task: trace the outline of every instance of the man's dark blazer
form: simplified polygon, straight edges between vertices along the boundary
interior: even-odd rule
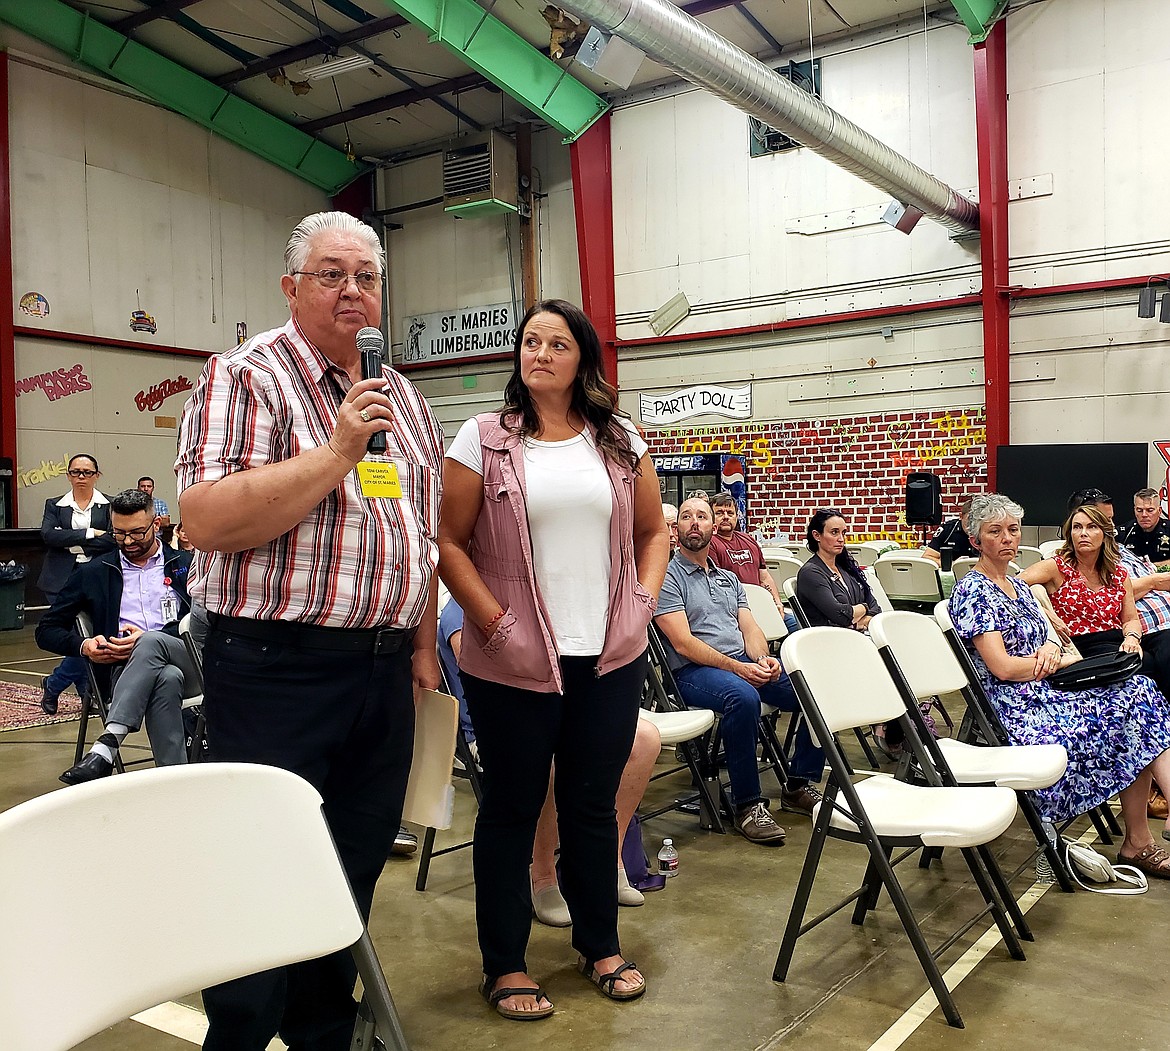
[[[72,525],[73,508],[69,506],[58,506],[59,497],[46,500],[41,529],[42,538],[48,549],[37,585],[52,601],[61,590],[76,564],[76,555],[68,548],[80,545],[91,559],[114,549],[116,545],[110,533],[112,529],[109,503],[93,503],[91,514],[91,528],[104,531],[105,535],[88,539],[84,530],[74,529]]]
[[[101,557],[79,565],[66,581],[65,585],[51,607],[42,617],[35,631],[36,644],[43,650],[66,656],[79,656],[83,639],[76,629],[75,619],[79,612],[86,612],[92,621],[95,633],[108,637],[115,635],[120,627],[120,605],[122,596],[123,580],[119,551],[112,551]],[[190,610],[190,600],[187,588],[192,552],[174,551],[164,545],[164,573],[179,600],[179,619]],[[109,674],[109,665],[94,666],[104,680]],[[177,634],[177,620],[165,628],[170,634]]]

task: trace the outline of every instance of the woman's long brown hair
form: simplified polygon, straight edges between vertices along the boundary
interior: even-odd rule
[[[1072,521],[1076,514],[1083,513],[1095,524],[1101,528],[1104,536],[1102,547],[1099,553],[1096,568],[1107,586],[1113,586],[1113,577],[1120,560],[1112,522],[1096,505],[1088,504],[1075,508],[1067,517],[1062,527],[1063,544],[1058,552],[1065,561],[1075,565],[1077,560],[1071,532]]]
[[[564,320],[579,348],[580,360],[571,395],[571,407],[596,433],[598,447],[604,457],[622,462],[638,473],[638,458],[633,452],[628,432],[618,421],[629,416],[617,408],[617,390],[605,379],[601,369],[601,343],[594,326],[581,308],[565,300],[551,299],[538,302],[528,310],[517,327],[514,339],[514,367],[504,391],[505,402],[500,415],[500,425],[527,437],[540,433],[541,423],[539,413],[528,389],[521,378],[521,352],[524,330],[533,316],[540,313],[553,313]]]

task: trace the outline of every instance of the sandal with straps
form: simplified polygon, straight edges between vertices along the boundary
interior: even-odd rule
[[[554,1006],[540,987],[512,988],[493,988],[499,979],[485,975],[479,986],[478,992],[501,1016],[513,1020],[536,1020],[549,1017],[554,1013]],[[546,1006],[531,1010],[521,1010],[504,1006],[501,1001],[511,996],[526,996],[533,996],[538,1005],[543,999]]]
[[[625,972],[637,969],[637,965],[631,961],[625,962],[608,974],[598,974],[595,966],[582,957],[578,963],[578,971],[598,988],[603,995],[614,1001],[630,1001],[640,997],[647,991],[645,977],[633,990],[618,992],[615,987],[618,980],[630,981],[621,977]]]
[[[1118,862],[1134,866],[1148,876],[1159,879],[1170,880],[1170,852],[1152,843],[1140,851],[1137,855],[1130,857],[1125,856],[1118,852],[1117,858]]]

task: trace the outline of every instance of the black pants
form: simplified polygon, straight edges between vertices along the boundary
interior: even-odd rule
[[[555,759],[555,792],[561,848],[562,891],[573,919],[572,944],[589,962],[618,954],[616,871],[618,837],[614,798],[633,743],[646,662],[645,655],[601,677],[595,676],[596,657],[562,657],[563,695],[523,690],[460,674],[483,765],[483,797],[476,821],[473,852],[476,890],[476,916],[484,973],[493,977],[527,970],[525,955],[531,924],[530,864],[536,827],[548,787],[551,762]]]
[[[368,917],[374,889],[399,826],[412,753],[414,720],[410,642],[394,653],[381,655],[298,648],[291,643],[245,637],[213,624],[206,642],[204,661],[207,732],[212,760],[262,763],[287,769],[307,779],[323,795],[325,815],[363,917]],[[202,992],[210,1027],[203,1047],[209,1051],[262,1051],[277,1032],[293,1051],[346,1051],[350,1045],[356,1009],[353,998],[356,970],[348,950],[324,958],[234,980]]]

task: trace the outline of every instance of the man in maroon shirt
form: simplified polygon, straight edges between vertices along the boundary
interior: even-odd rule
[[[770,593],[778,608],[782,606],[782,600],[771,576],[766,568],[762,552],[758,544],[744,532],[737,530],[738,512],[734,498],[728,493],[719,493],[712,498],[711,504],[715,525],[715,532],[711,540],[709,554],[716,565],[733,573],[744,583],[762,586]]]

